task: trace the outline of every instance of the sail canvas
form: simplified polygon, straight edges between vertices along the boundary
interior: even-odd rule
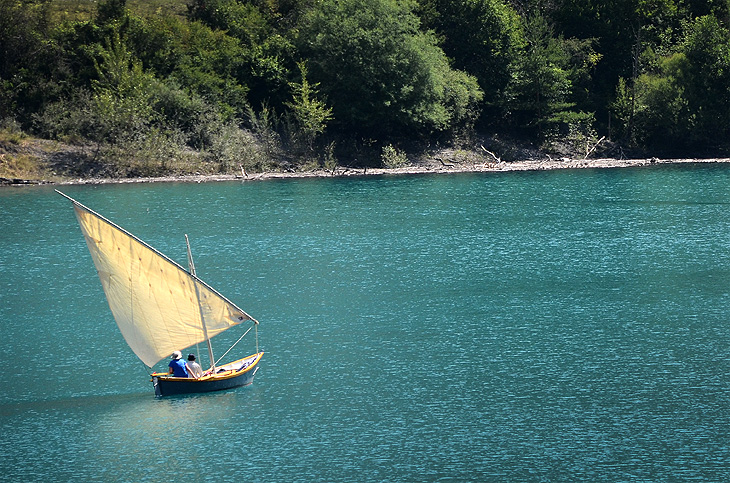
[[[126,341],[135,354],[149,367],[178,350],[206,340],[225,330],[246,320],[254,319],[206,284],[173,261],[132,235],[75,201],[74,208],[115,320]]]

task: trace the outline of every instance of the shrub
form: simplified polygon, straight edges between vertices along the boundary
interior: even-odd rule
[[[216,163],[218,172],[235,172],[241,166],[247,171],[261,171],[269,164],[264,149],[251,131],[242,129],[232,122],[223,126],[215,135],[207,152],[209,161]]]
[[[335,142],[330,142],[326,147],[324,151],[323,162],[323,166],[325,170],[333,174],[336,170],[338,166],[337,160],[334,154]]]
[[[385,168],[391,169],[403,167],[407,164],[407,158],[405,152],[399,150],[390,144],[383,147],[382,152],[381,158],[382,164]]]
[[[323,133],[328,123],[332,118],[332,109],[327,107],[325,103],[317,99],[318,89],[318,83],[312,84],[307,80],[307,68],[305,62],[298,63],[301,77],[301,83],[290,83],[293,92],[292,96],[293,100],[285,105],[291,110],[292,115],[296,121],[297,131],[296,138],[300,140],[308,151],[313,151],[316,138]]]
[[[264,103],[258,113],[249,106],[247,110],[247,121],[251,128],[251,132],[255,137],[263,151],[266,162],[272,162],[280,156],[282,148],[281,138],[277,131],[278,119],[274,110]]]
[[[594,125],[594,115],[590,113],[567,111],[563,111],[558,113],[549,119],[549,124],[551,128],[546,139],[546,148],[565,155],[587,157],[598,141],[598,137]]]
[[[24,132],[22,131],[18,122],[15,119],[7,118],[0,121],[0,143],[5,143],[18,144],[26,137]]]

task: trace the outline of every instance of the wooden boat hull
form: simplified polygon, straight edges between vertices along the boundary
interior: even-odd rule
[[[258,364],[264,353],[262,352],[237,360],[223,366],[218,367],[215,374],[206,374],[198,379],[173,377],[164,373],[152,373],[152,381],[156,397],[175,395],[202,393],[234,388],[251,384],[258,369]]]

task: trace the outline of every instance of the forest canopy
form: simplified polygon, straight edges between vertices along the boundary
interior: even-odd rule
[[[295,163],[334,164],[338,150],[379,149],[405,143],[463,143],[478,133],[501,133],[542,145],[596,142],[606,138],[625,148],[660,154],[696,151],[712,153],[728,150],[730,123],[730,0],[200,0],[153,2],[146,0],[0,0],[0,127],[17,129],[41,138],[95,146],[94,155],[114,160],[120,174],[134,175],[172,168],[169,164],[194,155],[222,172],[243,165],[247,170],[266,169],[279,158]]]

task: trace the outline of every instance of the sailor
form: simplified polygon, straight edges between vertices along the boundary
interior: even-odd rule
[[[180,351],[174,351],[172,354],[172,360],[168,363],[169,369],[169,374],[173,374],[175,378],[176,377],[181,377],[188,378],[188,373],[186,367],[185,361],[182,360],[182,355]]]
[[[201,366],[196,362],[196,358],[194,354],[189,354],[188,356],[187,369],[189,376],[197,379],[203,376],[203,372]]]

